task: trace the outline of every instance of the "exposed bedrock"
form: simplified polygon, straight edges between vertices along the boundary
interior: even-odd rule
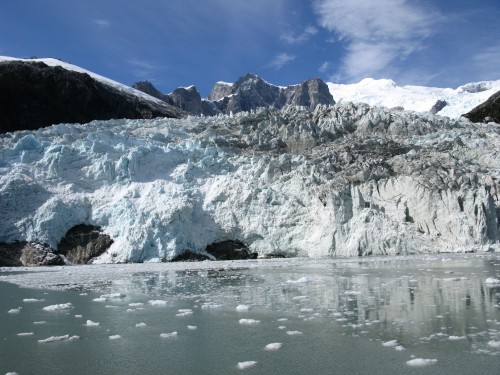
[[[68,261],[74,264],[85,264],[106,251],[111,245],[113,241],[110,237],[102,232],[101,228],[92,225],[80,224],[70,229],[62,239],[58,246],[58,253],[64,255]]]
[[[39,243],[29,243],[25,241],[17,242],[10,244],[0,243],[0,266],[42,266],[63,265],[65,261],[57,254],[48,245]]]

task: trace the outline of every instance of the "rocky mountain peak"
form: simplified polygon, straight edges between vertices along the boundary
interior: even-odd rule
[[[187,88],[179,88],[169,95],[161,94],[166,102],[194,115],[215,115],[221,113],[226,114],[252,110],[261,107],[270,107],[278,109],[282,109],[294,106],[301,106],[312,110],[319,104],[333,105],[335,102],[326,83],[319,78],[311,78],[299,84],[286,87],[280,87],[269,83],[256,74],[247,73],[233,83],[217,82],[208,96],[206,100],[202,100],[194,85]],[[158,91],[148,82],[139,82],[133,87],[159,98]]]

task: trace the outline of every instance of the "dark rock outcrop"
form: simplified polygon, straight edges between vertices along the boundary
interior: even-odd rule
[[[257,253],[251,253],[247,245],[242,242],[238,240],[227,240],[207,245],[206,252],[210,254],[216,258],[216,260],[230,260],[253,259],[257,259]]]
[[[141,81],[133,84],[132,87],[133,88],[137,90],[141,91],[151,96],[164,101],[170,104],[168,96],[160,92],[151,82],[147,81]]]
[[[0,266],[42,266],[63,265],[65,261],[57,254],[48,245],[39,243],[32,243],[24,241],[16,242],[12,244],[0,244]]]
[[[111,245],[113,241],[109,236],[103,233],[99,227],[85,224],[80,224],[70,229],[62,239],[58,245],[58,252],[66,257],[68,261],[74,264],[87,264],[94,258],[105,252]]]
[[[201,253],[194,252],[187,250],[186,250],[172,259],[171,258],[171,262],[183,262],[187,261],[188,262],[199,261],[212,260],[210,257]]]
[[[118,118],[143,119],[158,117],[184,117],[184,113],[178,109],[160,101],[149,101],[141,97],[122,91],[93,79],[88,74],[67,70],[61,67],[51,67],[42,62],[6,61],[0,63],[0,133],[21,130],[32,130],[60,123],[85,123],[95,120],[105,120]]]
[[[168,96],[172,105],[184,111],[194,115],[199,115],[203,114],[203,109],[201,97],[195,86],[191,86],[187,88],[180,87],[175,90]]]
[[[286,87],[279,87],[271,84],[254,74],[248,73],[233,84],[217,82],[206,100],[201,99],[200,95],[194,86],[187,88],[178,88],[171,94],[167,95],[160,93],[150,82],[137,82],[134,87],[194,115],[204,115],[211,116],[219,114],[227,114],[253,110],[262,107],[272,107],[278,109],[282,109],[294,106],[301,106],[313,110],[319,104],[333,105],[335,102],[326,84],[320,78],[312,78],[299,84]]]
[[[479,105],[463,116],[467,118],[473,122],[493,122],[500,123],[500,91],[491,96],[487,101]]]
[[[430,111],[432,114],[436,114],[442,110],[442,109],[448,105],[449,104],[445,101],[441,100],[437,100],[435,104],[433,106]]]

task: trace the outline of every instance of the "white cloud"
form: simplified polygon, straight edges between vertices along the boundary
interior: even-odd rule
[[[276,70],[280,70],[281,69],[287,64],[291,62],[296,59],[296,56],[285,53],[280,53],[274,58],[268,66]]]
[[[406,0],[315,0],[314,9],[319,18],[319,24],[328,30],[335,33],[339,40],[347,44],[347,54],[342,61],[340,73],[349,80],[357,80],[382,73],[391,68],[393,64],[406,59],[413,53],[424,48],[424,39],[432,35],[437,22],[440,18],[438,14],[424,7]]]
[[[332,63],[328,61],[324,61],[318,69],[319,72],[324,74],[330,71],[332,67]]]
[[[307,41],[312,37],[318,33],[318,29],[312,26],[308,26],[301,32],[303,33],[295,34],[291,32],[288,32],[282,35],[281,35],[280,39],[289,44],[301,44]]]
[[[104,28],[110,27],[111,26],[111,22],[109,20],[101,19],[97,19],[93,20],[93,23],[98,26]]]

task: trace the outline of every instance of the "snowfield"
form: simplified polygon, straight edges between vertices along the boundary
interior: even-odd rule
[[[71,227],[83,223],[100,226],[115,241],[110,249],[94,262],[129,262],[169,260],[186,250],[202,253],[208,245],[223,240],[241,240],[260,255],[272,254],[317,257],[399,254],[448,251],[491,250],[499,245],[498,217],[499,207],[497,182],[500,177],[500,124],[478,124],[448,118],[348,103],[330,107],[318,106],[314,113],[298,108],[282,112],[266,109],[229,116],[176,119],[97,121],[83,125],[62,124],[34,131],[23,131],[1,135],[0,143],[0,242],[9,243],[20,240],[45,242],[54,248]]]
[[[389,79],[377,79],[367,78],[355,84],[343,84],[327,83],[331,94],[337,103],[352,102],[357,103],[366,103],[372,106],[381,106],[389,108],[402,107],[406,110],[421,112],[429,112],[438,100],[445,101],[449,103],[437,114],[453,118],[458,118],[484,102],[492,95],[500,90],[500,80],[471,83],[461,86],[455,89],[447,88],[439,88],[420,86],[399,86],[393,81]]]

